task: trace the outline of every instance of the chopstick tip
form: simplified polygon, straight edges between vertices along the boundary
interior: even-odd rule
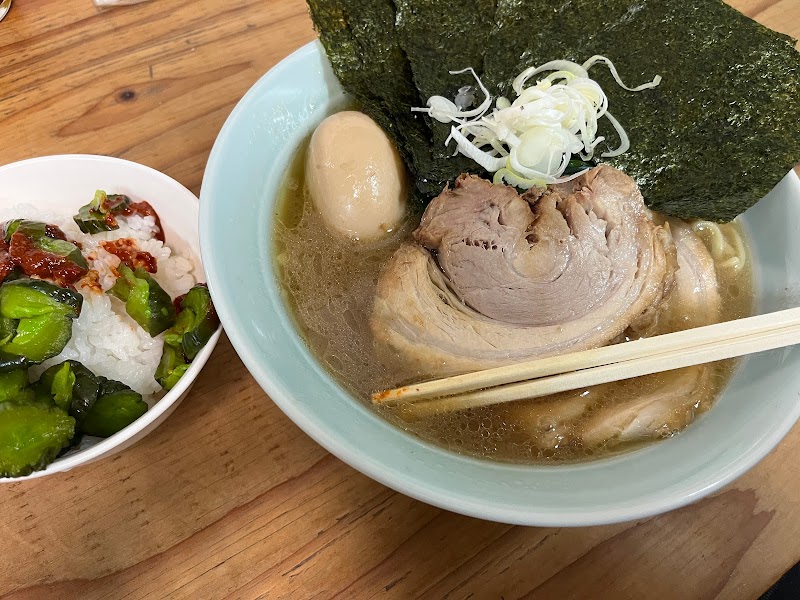
[[[404,386],[399,388],[383,390],[371,393],[371,399],[374,404],[384,404],[392,401],[401,399],[405,395],[417,388],[410,386]]]

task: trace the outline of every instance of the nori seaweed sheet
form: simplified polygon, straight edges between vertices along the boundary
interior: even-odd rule
[[[362,106],[364,111],[377,121],[394,139],[407,165],[414,175],[421,193],[427,196],[437,195],[442,189],[437,179],[433,185],[428,184],[426,174],[431,167],[432,153],[429,129],[421,116],[411,113],[410,107],[422,105],[413,81],[410,65],[398,41],[394,26],[395,12],[392,0],[330,0],[316,1],[310,0],[307,5],[333,68],[342,85]]]
[[[678,0],[566,0],[545,11],[540,1],[498,0],[495,31],[487,49],[484,75],[494,88],[507,92],[514,77],[527,66],[563,57],[582,62],[597,53],[610,57],[627,85],[636,86],[659,74],[664,78],[656,89],[632,94],[617,86],[603,64],[593,68],[590,75],[600,83],[609,98],[609,111],[624,125],[632,143],[629,152],[608,161],[635,178],[651,208],[683,218],[705,218],[727,222],[763,197],[800,159],[800,61],[792,39],[765,28],[719,0],[685,2]],[[607,128],[608,139],[616,141],[616,136]]]
[[[612,58],[623,80],[632,87],[661,74],[663,80],[657,88],[633,94],[618,87],[604,65],[597,65],[590,72],[608,95],[610,112],[623,124],[631,140],[630,151],[609,161],[635,178],[651,208],[680,217],[728,221],[760,199],[790,170],[800,153],[800,57],[790,37],[770,31],[719,0],[562,0],[459,0],[452,2],[422,0],[309,0],[315,24],[343,86],[358,98],[372,116],[394,136],[422,192],[432,196],[463,170],[481,171],[461,158],[449,158],[433,140],[441,140],[440,124],[413,117],[406,111],[433,94],[450,96],[467,81],[446,74],[483,57],[482,77],[492,93],[508,94],[512,79],[525,68],[563,57],[580,63],[596,53]],[[618,143],[612,128],[604,127],[610,147]]]
[[[422,113],[412,113],[410,107],[425,105],[416,88],[408,59],[400,44],[395,26],[395,8],[392,0],[309,0],[310,13],[334,70],[342,85],[362,106],[363,110],[373,118],[394,138],[403,157],[414,177],[419,194],[425,199],[438,195],[446,184],[467,168],[475,169],[476,165],[462,156],[454,160],[445,155],[435,156],[431,128]]]
[[[471,66],[480,77],[483,70],[484,55],[492,29],[496,0],[394,0],[396,8],[396,30],[402,47],[410,63],[415,83],[423,100],[435,95],[453,99],[461,86],[470,85],[477,87],[472,74],[449,75],[449,71],[459,71]],[[434,152],[437,157],[451,157],[455,148],[445,148],[444,143],[450,132],[451,126],[425,117],[433,132]],[[476,88],[476,106],[484,99],[482,93]],[[464,163],[463,168],[475,168],[474,164]]]

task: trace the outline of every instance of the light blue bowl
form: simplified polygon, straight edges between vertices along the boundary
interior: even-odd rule
[[[335,455],[367,475],[399,491],[429,503],[464,514],[507,523],[550,526],[593,525],[642,518],[693,502],[734,480],[766,455],[791,428],[800,414],[800,350],[788,349],[753,356],[741,367],[716,407],[678,436],[623,456],[577,465],[544,467],[515,466],[463,457],[428,444],[388,424],[342,390],[311,355],[295,329],[279,294],[271,251],[276,194],[298,145],[333,107],[346,100],[319,44],[313,42],[289,56],[254,85],[228,118],[214,146],[206,170],[201,193],[200,234],[203,260],[214,299],[228,336],[249,370],[276,404],[309,435]],[[763,200],[745,215],[757,264],[757,306],[764,312],[797,305],[800,268],[800,182],[792,172]]]

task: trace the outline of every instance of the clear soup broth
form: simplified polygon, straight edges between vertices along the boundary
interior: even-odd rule
[[[405,410],[373,406],[369,397],[371,392],[427,378],[398,359],[380,361],[368,323],[380,269],[417,226],[423,209],[415,209],[404,226],[381,241],[363,246],[329,233],[303,186],[306,142],[295,157],[276,205],[274,258],[284,299],[300,333],[315,357],[354,398],[405,431],[452,451],[481,458],[515,463],[544,464],[589,460],[624,451],[674,435],[711,407],[731,376],[737,362],[727,361],[683,369],[579,390],[545,398],[422,417]],[[733,269],[725,258],[714,258],[721,297],[721,320],[731,320],[752,314],[752,281],[749,254],[743,268]],[[670,409],[645,438],[606,440],[609,429],[630,431],[647,407],[669,402]],[[731,239],[743,239],[743,231],[733,222],[699,234],[710,250]],[[657,333],[665,333],[687,327],[694,317],[676,308]]]

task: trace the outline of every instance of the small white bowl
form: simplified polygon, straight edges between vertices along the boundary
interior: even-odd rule
[[[164,228],[167,245],[195,261],[197,280],[203,281],[205,276],[200,259],[198,232],[198,199],[190,191],[168,176],[147,166],[112,157],[88,155],[57,155],[21,161],[0,167],[0,208],[23,204],[33,204],[39,208],[73,214],[93,197],[95,190],[103,189],[111,193],[125,194],[136,200],[147,200],[158,213]],[[151,432],[168,417],[186,396],[217,343],[221,332],[220,327],[195,359],[181,380],[140,418],[126,428],[112,436],[58,458],[44,469],[24,477],[0,478],[0,483],[18,482],[69,470],[114,454],[130,446]]]

